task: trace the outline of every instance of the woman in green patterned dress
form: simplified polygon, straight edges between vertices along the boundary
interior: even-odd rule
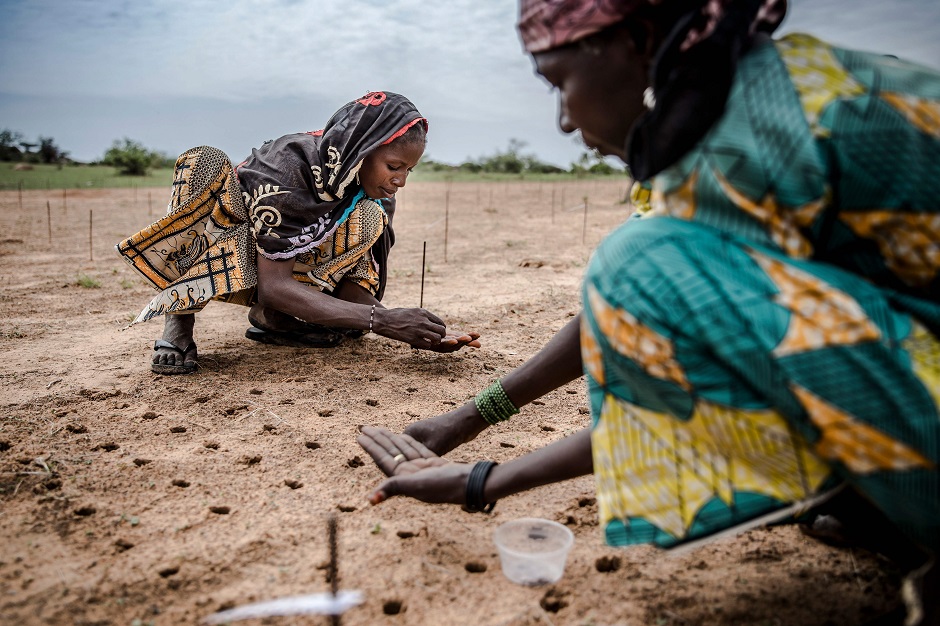
[[[403,436],[367,427],[359,440],[389,477],[371,496],[374,503],[399,494],[480,509],[509,494],[594,471],[604,538],[611,545],[651,543],[669,548],[798,514],[814,506],[867,512],[862,524],[846,526],[846,534],[862,540],[865,524],[908,571],[908,623],[937,624],[937,555],[940,545],[940,278],[940,74],[892,57],[838,49],[804,34],[770,39],[786,8],[783,0],[523,0],[520,32],[538,70],[559,92],[561,130],[580,130],[586,144],[625,160],[635,178],[651,186],[650,206],[604,239],[590,262],[583,284],[583,312],[531,360],[453,412],[412,425]],[[518,411],[518,407],[583,374],[588,381],[592,427],[546,448],[502,465],[450,463],[438,456]]]

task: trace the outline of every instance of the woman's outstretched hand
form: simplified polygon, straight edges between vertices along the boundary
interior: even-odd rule
[[[368,498],[373,505],[395,496],[402,495],[430,503],[443,503],[464,504],[466,496],[466,484],[472,465],[453,463],[439,456],[419,442],[404,433],[400,435],[379,427],[366,426],[361,428],[357,441],[370,455],[379,467],[389,478],[382,482]]]
[[[398,308],[388,309],[375,309],[375,318],[373,322],[373,329],[377,334],[409,344],[414,348],[446,353],[458,350],[465,346],[480,347],[479,334],[448,331],[444,322],[439,317],[423,308]]]
[[[412,348],[421,349],[442,353],[449,353],[457,351],[466,346],[477,348],[481,347],[481,343],[478,340],[481,334],[475,332],[465,333],[448,329],[444,338],[437,345],[425,342],[423,345],[419,344],[413,344]]]

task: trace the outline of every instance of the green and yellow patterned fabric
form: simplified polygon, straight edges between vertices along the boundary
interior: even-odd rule
[[[679,545],[797,508],[846,483],[872,501],[914,541],[935,553],[940,547],[940,342],[940,280],[940,74],[890,57],[837,49],[803,34],[760,43],[740,62],[724,115],[690,154],[652,179],[649,209],[611,234],[596,251],[585,276],[582,348],[593,419],[592,442],[600,518],[609,544],[649,543]]]

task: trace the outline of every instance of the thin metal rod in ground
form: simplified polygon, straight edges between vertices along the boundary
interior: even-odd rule
[[[445,222],[444,245],[444,263],[447,263],[448,233],[449,235],[449,189],[445,194]]]
[[[586,241],[586,233],[588,210],[588,198],[586,195],[584,198],[584,211],[582,233],[582,245],[584,245]]]
[[[331,588],[331,592],[335,600],[338,590],[338,552],[337,529],[337,522],[335,514],[331,514],[328,520],[329,542],[330,557],[329,572]],[[334,626],[340,626],[340,615],[336,614],[331,616],[331,624]]]
[[[89,260],[93,261],[93,210],[89,209]]]
[[[554,184],[552,187],[551,216],[551,222],[554,226],[555,220],[555,213],[556,191]]]
[[[423,242],[422,264],[421,281],[420,296],[419,307],[423,309],[423,296],[425,280],[426,254],[426,241]]]
[[[50,203],[47,199],[46,205],[47,203],[47,213],[48,235],[48,241],[50,245],[52,242],[52,235],[51,214],[51,210]]]

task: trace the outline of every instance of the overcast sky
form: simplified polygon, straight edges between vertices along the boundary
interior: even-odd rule
[[[21,132],[28,140],[47,135],[79,161],[99,159],[114,140],[127,137],[174,156],[195,145],[215,145],[239,162],[257,144],[284,134],[320,128],[336,108],[370,90],[386,90],[406,94],[430,120],[429,157],[452,163],[487,155],[506,147],[510,138],[522,139],[542,159],[566,166],[582,152],[576,140],[557,131],[555,97],[533,72],[530,58],[523,54],[515,29],[516,0],[111,0],[0,0],[0,128]],[[891,53],[940,69],[940,0],[791,0],[791,10],[780,32],[804,31],[844,46]]]

